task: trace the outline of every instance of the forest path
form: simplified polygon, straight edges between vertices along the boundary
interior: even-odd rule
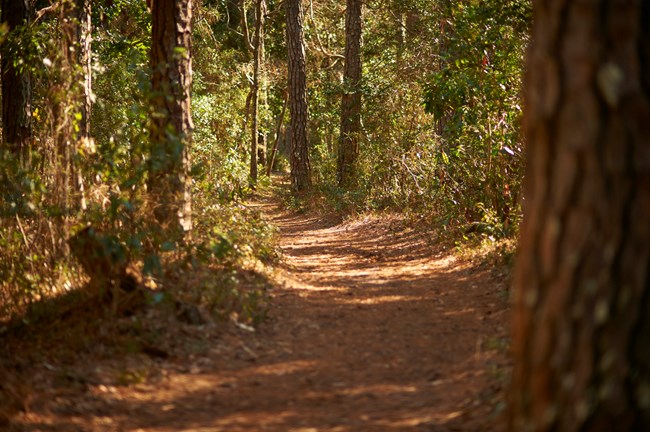
[[[500,431],[495,413],[507,368],[504,349],[506,307],[505,284],[488,269],[461,262],[427,242],[427,235],[392,217],[369,217],[343,223],[314,215],[285,211],[274,201],[249,203],[279,227],[283,262],[277,276],[279,284],[270,289],[272,300],[268,318],[255,332],[245,327],[210,332],[210,328],[183,326],[172,337],[176,344],[188,347],[166,359],[150,358],[142,352],[117,362],[110,354],[79,360],[81,364],[45,363],[35,375],[55,370],[60,380],[43,387],[15,429],[23,431],[92,431],[301,432]],[[122,384],[114,384],[119,371]]]
[[[343,224],[328,218],[282,210],[276,203],[255,204],[280,230],[280,244],[284,257],[281,287],[274,288],[270,322],[263,326],[260,338],[265,341],[249,367],[233,371],[234,385],[227,400],[216,410],[210,431],[285,431],[305,432],[408,431],[493,431],[497,427],[495,407],[505,368],[503,347],[505,306],[504,286],[486,270],[459,263],[452,255],[441,253],[427,243],[426,234],[408,228],[398,220],[387,218],[366,218]]]

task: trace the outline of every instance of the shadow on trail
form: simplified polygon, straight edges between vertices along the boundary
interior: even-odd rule
[[[134,388],[127,392],[119,388],[100,393],[89,387],[84,407],[68,407],[70,416],[93,415],[97,431],[164,431],[231,432],[266,431],[289,432],[498,431],[499,393],[508,369],[504,353],[504,286],[485,269],[457,263],[453,257],[429,246],[425,235],[396,224],[392,226],[369,220],[344,224],[303,215],[285,214],[267,208],[281,230],[285,267],[281,286],[272,289],[273,304],[268,321],[254,334],[241,330],[236,345],[218,355],[213,352],[198,353],[194,361],[209,360],[211,365],[183,373],[173,373],[152,387]],[[27,425],[23,431],[79,430],[72,422]]]

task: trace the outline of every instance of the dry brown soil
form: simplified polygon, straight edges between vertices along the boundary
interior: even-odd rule
[[[315,215],[292,213],[268,203],[256,205],[279,227],[283,259],[270,292],[272,300],[268,318],[258,329],[210,322],[199,326],[177,322],[158,326],[158,331],[166,335],[164,349],[138,346],[130,352],[116,352],[102,347],[100,330],[95,343],[81,342],[73,353],[54,355],[46,351],[30,356],[29,362],[15,362],[3,368],[10,382],[12,371],[21,371],[24,383],[15,382],[12,391],[24,398],[7,430],[34,431],[186,431],[209,432],[269,431],[288,432],[441,431],[499,431],[503,388],[509,368],[506,358],[507,291],[503,278],[491,268],[464,262],[430,244],[428,233],[414,229],[395,217],[366,217],[344,223]],[[117,325],[125,325],[133,332],[134,316]]]

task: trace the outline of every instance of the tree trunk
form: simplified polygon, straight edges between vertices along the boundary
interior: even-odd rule
[[[341,104],[341,114],[338,159],[338,180],[339,186],[348,188],[354,186],[357,180],[357,162],[359,150],[359,139],[361,131],[361,85],[362,67],[361,62],[362,0],[347,0],[346,21],[346,37],[345,62],[343,84],[343,92]]]
[[[152,44],[151,53],[152,85],[151,149],[149,189],[155,208],[154,214],[157,220],[163,227],[170,228],[173,233],[182,235],[191,229],[191,197],[190,158],[189,152],[193,126],[191,115],[190,95],[192,78],[191,37],[192,0],[155,0],[152,5]]]
[[[0,60],[2,95],[2,120],[3,124],[2,147],[18,155],[23,154],[29,147],[32,134],[31,121],[31,86],[29,73],[26,68],[22,71],[14,67],[13,63],[16,58],[16,53],[10,51],[9,42],[5,40],[0,46]],[[9,37],[12,31],[29,23],[29,0],[2,0],[2,6],[1,21],[8,24]]]
[[[248,15],[246,9],[246,0],[241,0],[240,6],[241,8],[241,22],[243,34],[242,34],[244,41],[246,53],[253,52],[254,48],[251,41],[248,23]]]
[[[266,114],[268,111],[268,86],[266,68],[266,57],[265,46],[264,27],[262,27],[262,35],[259,46],[260,67],[259,82],[259,90],[258,90],[260,99],[259,104],[262,108],[261,114],[258,114],[258,147],[257,151],[258,157],[258,164],[261,164],[263,168],[266,164],[267,152],[267,139],[268,135],[267,131],[268,123],[268,118]],[[266,0],[264,0],[263,14],[267,14],[267,9]],[[262,24],[265,24],[263,20]]]
[[[253,186],[256,184],[258,176],[258,153],[259,131],[259,113],[260,91],[260,85],[263,68],[263,36],[264,17],[266,10],[265,0],[257,0],[255,13],[256,19],[255,33],[253,46],[254,64],[254,69],[252,89],[252,114],[251,131],[250,164],[250,180]]]
[[[54,190],[52,195],[56,198],[56,204],[65,215],[86,207],[83,191],[83,185],[78,154],[78,135],[75,129],[77,118],[82,106],[82,91],[80,84],[83,80],[79,65],[80,59],[78,55],[80,29],[78,19],[82,13],[79,9],[78,4],[75,0],[61,0],[58,5],[58,22],[60,34],[59,47],[61,55],[56,74],[51,77],[52,83],[59,81],[50,87],[50,96],[53,107],[55,127],[53,137],[57,145],[56,160],[52,167],[54,174]]]
[[[79,123],[78,141],[80,146],[87,152],[94,152],[94,144],[91,135],[91,122],[90,118],[91,114],[93,99],[92,90],[92,11],[91,0],[76,0],[76,9],[75,9],[77,32],[78,58],[77,58],[80,68],[80,75],[75,79],[81,86],[79,109],[81,116]],[[87,207],[85,187],[85,184],[81,167],[77,165],[76,170],[76,186],[80,193],[81,208],[85,211]],[[72,82],[75,87],[77,82]]]
[[[305,48],[303,26],[304,15],[301,0],[286,0],[288,64],[288,83],[291,137],[290,154],[291,177],[292,187],[295,192],[307,191],[311,186],[311,179],[307,130],[308,113],[307,106],[306,79]]]
[[[82,98],[81,109],[82,119],[81,117],[80,134],[83,140],[89,140],[91,135],[90,131],[91,127],[90,118],[93,100],[92,93],[92,19],[91,0],[77,0],[77,13],[79,24],[79,32],[78,36],[79,44],[79,62],[81,66],[83,94]]]
[[[510,396],[509,425],[510,431],[650,431],[650,171],[650,7],[648,2],[613,0],[597,2],[569,2],[554,0],[534,2],[534,26],[527,66],[525,132],[528,145],[526,196],[519,257],[514,278],[513,352],[515,360]]]

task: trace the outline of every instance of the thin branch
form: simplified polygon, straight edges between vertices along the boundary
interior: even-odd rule
[[[246,78],[248,82],[252,89],[254,86],[254,81],[253,77],[246,72],[244,70],[244,75]]]
[[[57,2],[52,4],[37,11],[33,23],[35,23],[41,19],[41,18],[47,14],[52,13],[53,13],[59,8],[60,4],[61,3]]]
[[[320,52],[330,58],[345,59],[343,55],[332,53],[326,50],[320,38],[318,29],[314,18],[313,7],[313,0],[310,0],[310,12],[309,17],[313,27],[315,31],[314,32],[316,39],[318,47],[317,47]]]
[[[328,66],[320,69],[323,71],[325,71],[333,68],[338,64],[341,59],[342,61],[342,59],[338,57],[334,57],[334,61]]]
[[[267,10],[267,12],[265,15],[265,19],[271,18],[277,15],[282,11],[283,11],[285,6],[285,2],[286,1],[282,0],[276,4],[274,9],[270,11]]]
[[[412,177],[414,181],[415,185],[418,190],[418,192],[422,194],[423,190],[420,186],[416,176],[410,168],[406,162],[406,155],[403,155],[401,161],[403,165]]]
[[[266,174],[270,177],[275,160],[280,138],[280,134],[282,127],[288,102],[288,92],[285,92],[285,94],[282,112],[278,121],[276,132],[274,145],[271,154],[270,160],[268,164]]]
[[[205,17],[201,17],[203,19],[199,20],[199,24],[204,26],[204,30],[209,36],[213,43],[214,43],[215,47],[218,47],[218,42],[214,35],[210,26],[209,23]]]
[[[31,248],[30,247],[28,239],[26,234],[19,217],[17,213],[16,215],[16,218],[18,226],[23,238],[24,243],[27,249]]]
[[[254,48],[250,38],[249,30],[248,26],[246,8],[245,4],[245,0],[241,0],[242,23],[244,42],[245,46],[248,52],[253,52]]]

